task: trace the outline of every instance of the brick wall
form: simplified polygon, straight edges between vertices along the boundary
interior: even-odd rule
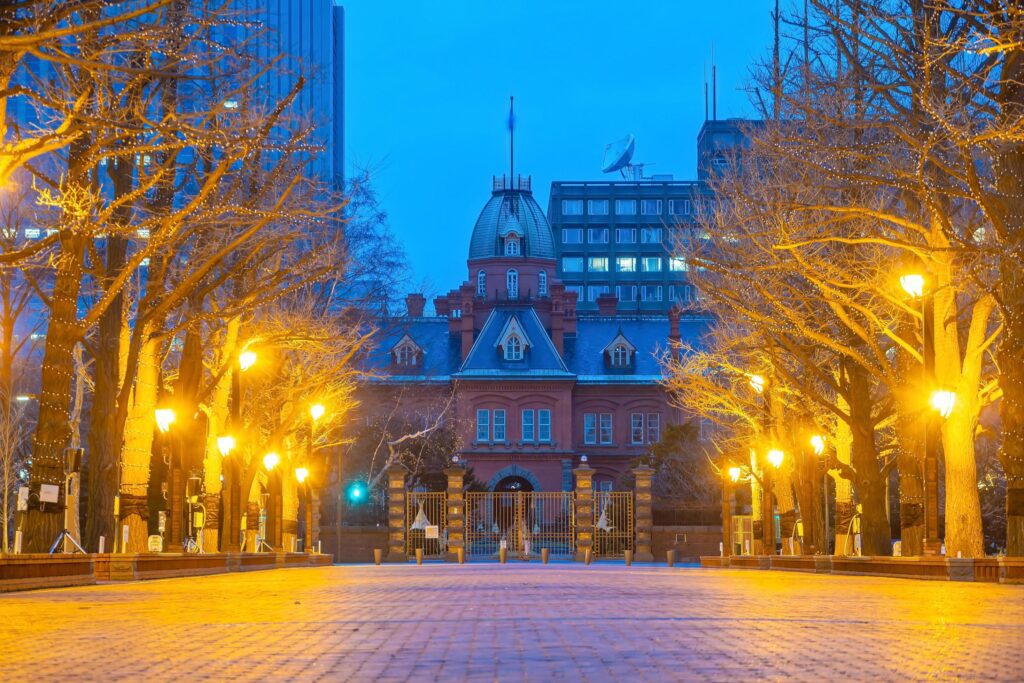
[[[675,549],[677,561],[699,561],[699,555],[719,555],[719,545],[722,540],[722,530],[720,526],[654,526],[652,534],[652,552],[654,556],[655,562],[664,562],[666,557],[666,551]]]
[[[337,537],[334,526],[322,526],[320,532],[323,553],[335,555],[335,562],[342,563],[373,563],[373,548],[382,548],[386,559],[388,543],[388,527],[371,527],[343,526],[341,537],[341,553],[339,557],[336,553],[336,541]]]

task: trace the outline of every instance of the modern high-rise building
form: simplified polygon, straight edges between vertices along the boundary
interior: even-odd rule
[[[692,236],[683,234],[686,229],[694,230],[693,221],[707,196],[703,184],[691,181],[642,179],[636,181],[552,182],[547,214],[557,246],[557,274],[568,290],[578,293],[578,310],[582,313],[599,312],[598,299],[603,294],[617,298],[615,309],[622,312],[662,313],[678,305],[685,306],[693,300],[693,289],[687,276],[688,264],[680,245]]]

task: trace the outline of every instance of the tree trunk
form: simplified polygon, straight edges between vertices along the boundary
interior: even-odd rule
[[[874,439],[874,425],[871,414],[872,404],[870,393],[870,381],[866,371],[858,363],[850,362],[846,366],[846,375],[848,379],[850,392],[850,411],[852,442],[851,462],[856,472],[855,488],[861,507],[861,541],[863,554],[873,556],[891,556],[891,535],[886,511],[888,506],[886,480],[879,470],[877,450]]]
[[[966,406],[962,410],[957,409],[943,425],[942,434],[945,468],[945,544],[947,557],[984,558],[983,535],[980,504],[978,495],[974,435],[978,420],[971,418],[977,413]]]
[[[203,467],[205,487],[207,499],[216,497],[218,511],[223,509],[226,523],[230,518],[225,506],[221,505],[223,462],[224,457],[241,458],[239,451],[222,457],[216,439],[229,433],[231,389],[235,372],[234,361],[240,321],[235,318],[228,321],[218,355],[220,368],[226,368],[211,392],[207,413],[208,426]],[[219,515],[211,518],[208,508],[206,521],[204,525],[204,549],[208,552],[214,552],[218,547]],[[225,528],[225,534],[229,539],[230,530]]]
[[[72,379],[74,375],[73,349],[82,337],[77,311],[82,274],[84,241],[70,229],[62,229],[60,237],[60,254],[57,261],[42,367],[38,422],[34,438],[30,480],[31,504],[25,516],[23,548],[25,552],[46,552],[63,527],[63,504],[40,504],[39,499],[40,486],[48,484],[64,488],[64,451],[70,440],[69,414],[71,407]]]
[[[781,555],[794,555],[799,540],[795,538],[797,513],[793,492],[791,468],[785,462],[783,467],[773,474],[774,491],[780,519]]]
[[[834,555],[845,555],[853,551],[852,541],[849,537],[851,525],[854,513],[853,492],[853,482],[837,474],[834,478],[835,484],[835,519],[833,527],[834,539]],[[836,459],[844,465],[851,466],[853,436],[848,424],[842,420],[837,420],[836,425],[835,441]],[[841,399],[836,402],[842,407]]]
[[[749,552],[754,555],[762,555],[767,553],[767,546],[764,542],[764,521],[763,517],[764,499],[764,490],[761,484],[755,477],[750,476],[752,516],[752,540]],[[752,471],[762,477],[763,473],[758,469],[756,456],[752,451],[750,457],[750,466]]]
[[[124,431],[123,459],[120,492],[122,521],[137,518],[130,523],[131,528],[127,552],[145,552],[148,533],[148,508],[147,495],[153,446],[154,426],[154,412],[156,408],[159,379],[159,343],[149,338],[144,329],[144,338],[138,356],[137,372]]]

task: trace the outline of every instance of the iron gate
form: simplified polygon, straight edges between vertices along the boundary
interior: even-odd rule
[[[628,491],[602,491],[594,493],[594,557],[623,557],[625,550],[634,550],[634,542],[633,493]]]
[[[551,557],[571,558],[575,551],[574,492],[519,492],[470,492],[466,494],[466,555],[473,557],[497,557],[502,546],[507,547],[509,557],[538,557],[542,548],[547,548]]]
[[[446,513],[446,494],[442,492],[409,492],[407,496],[406,518],[406,554],[410,559],[414,558],[416,549],[422,549],[424,558],[438,558],[443,559],[447,546]]]

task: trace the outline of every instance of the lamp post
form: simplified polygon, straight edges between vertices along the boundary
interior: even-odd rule
[[[760,482],[762,487],[762,549],[765,554],[775,554],[774,529],[774,508],[772,494],[772,480],[769,468],[765,465]],[[747,374],[747,379],[750,386],[761,398],[765,425],[765,430],[770,438],[772,431],[772,421],[770,397],[766,394],[768,387],[766,379],[763,375],[755,374]],[[766,455],[769,463],[777,468],[782,463],[783,453],[780,449],[771,449]]]
[[[826,460],[823,470],[822,483],[822,497],[824,524],[824,543],[823,554],[830,555],[830,545],[828,503],[828,465]],[[815,455],[819,457],[823,456],[825,449],[825,438],[821,435],[815,434],[810,438],[810,442]]]
[[[732,500],[733,490],[732,485],[738,482],[741,474],[741,468],[736,466],[732,466],[724,471],[723,482],[722,516],[723,536],[723,544],[722,557],[730,557],[732,554],[732,526],[731,522],[732,512]]]
[[[241,492],[242,465],[236,458],[226,459],[224,471],[225,480],[222,489],[222,508],[224,512],[222,547],[224,551],[239,551],[241,547],[240,543],[242,506],[246,505],[248,500],[248,492]],[[258,358],[256,352],[251,350],[243,350],[237,358],[238,370],[232,373],[232,384],[230,426],[238,434],[243,427],[241,415],[242,399],[242,385],[241,376],[255,364]],[[225,459],[236,446],[235,437],[219,437],[218,447]],[[222,448],[220,439],[231,439],[224,442],[225,446],[229,446],[226,451]]]
[[[173,460],[173,450],[168,456],[168,436],[171,426],[176,420],[176,415],[172,408],[157,408],[154,412],[154,418],[157,428],[161,435],[161,450],[164,460],[168,465],[170,508],[169,512],[170,524],[169,535],[171,544],[181,543],[180,532],[181,527],[180,484],[180,471],[175,468]],[[122,535],[121,551],[124,551],[123,534]],[[117,546],[117,538],[115,537],[113,545]]]
[[[924,440],[924,470],[923,487],[924,509],[924,528],[923,555],[940,555],[941,545],[938,530],[937,452],[937,442],[935,438],[935,425],[931,414],[927,413],[923,418]],[[922,324],[922,353],[924,369],[924,386],[934,385],[934,292],[928,289],[925,276],[919,273],[909,273],[900,277],[900,283],[905,292],[912,298],[921,302]]]
[[[305,525],[304,550],[308,553],[314,552],[313,525],[313,505],[312,482],[305,483]],[[315,438],[315,428],[318,421],[326,412],[325,405],[318,403],[310,405],[309,413],[310,417],[306,459],[307,465],[313,463],[313,446]],[[304,467],[296,470],[296,477],[300,484],[307,481],[309,470]],[[300,471],[304,472],[300,479]]]

